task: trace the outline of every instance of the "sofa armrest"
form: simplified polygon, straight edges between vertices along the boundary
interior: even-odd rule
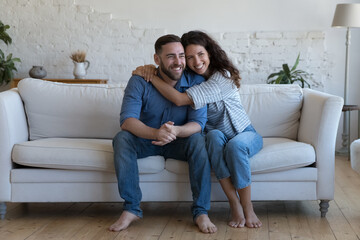
[[[0,93],[0,163],[0,202],[9,201],[11,200],[10,172],[13,167],[11,159],[11,154],[14,144],[21,142],[27,141],[29,136],[27,122],[25,113],[23,103],[17,89],[11,89]]]
[[[318,169],[318,174],[317,193],[318,199],[327,200],[332,200],[334,196],[335,152],[336,136],[343,105],[343,99],[340,97],[309,89],[304,89],[303,107],[302,108],[298,136],[298,141],[304,142],[310,144],[315,148],[316,158],[316,166]]]

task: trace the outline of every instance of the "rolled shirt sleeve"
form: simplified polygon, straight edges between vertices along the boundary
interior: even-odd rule
[[[139,119],[140,117],[143,102],[142,97],[145,89],[143,85],[143,83],[146,81],[142,80],[139,76],[132,76],[129,81],[125,90],[123,99],[122,104],[120,116],[120,126],[122,125],[124,121],[128,118],[134,118]]]
[[[201,127],[202,131],[204,130],[207,120],[207,107],[205,104],[205,107],[200,108],[196,110],[192,108],[189,105],[188,110],[188,122],[194,122],[198,123]]]

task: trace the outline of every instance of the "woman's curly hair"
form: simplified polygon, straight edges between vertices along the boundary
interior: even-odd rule
[[[190,32],[183,34],[181,38],[181,42],[185,50],[188,45],[194,44],[195,45],[200,45],[204,47],[208,53],[210,58],[209,71],[209,76],[213,75],[215,72],[219,71],[224,77],[229,78],[227,71],[230,73],[230,79],[232,79],[235,85],[239,88],[241,79],[239,71],[233,64],[225,52],[219,45],[218,43],[205,33],[201,31],[190,31]]]

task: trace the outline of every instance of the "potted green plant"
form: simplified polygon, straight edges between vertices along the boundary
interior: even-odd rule
[[[292,84],[296,82],[304,89],[305,85],[309,88],[310,88],[310,84],[305,80],[311,76],[310,74],[302,70],[298,70],[296,69],[299,63],[300,54],[299,53],[295,63],[291,69],[289,68],[288,64],[284,64],[283,63],[282,68],[283,69],[278,72],[270,74],[267,79],[267,83],[270,84]]]
[[[5,56],[4,52],[0,49],[0,86],[4,84],[8,84],[14,77],[14,71],[18,71],[15,65],[15,62],[20,62],[22,61],[18,58],[13,58],[12,53],[8,54],[10,55]],[[8,25],[4,25],[0,20],[0,40],[2,41],[7,45],[11,44],[12,43],[12,39],[11,38],[6,31],[11,27]]]

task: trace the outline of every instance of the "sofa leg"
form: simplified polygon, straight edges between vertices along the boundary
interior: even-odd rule
[[[6,204],[3,202],[1,202],[0,205],[0,218],[1,220],[5,218],[6,210]]]
[[[327,212],[328,212],[329,204],[329,200],[321,200],[319,205],[320,207],[321,217],[325,217]]]

